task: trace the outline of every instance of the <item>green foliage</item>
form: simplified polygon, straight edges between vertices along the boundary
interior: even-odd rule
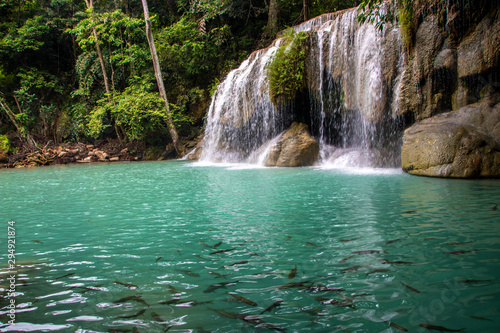
[[[106,127],[116,125],[122,128],[128,139],[145,137],[164,133],[168,137],[163,118],[163,105],[159,103],[155,88],[149,82],[142,88],[134,76],[152,77],[153,69],[142,18],[142,8],[139,2],[102,0],[94,2],[94,8],[87,10],[84,1],[64,0],[37,1],[0,0],[0,90],[5,101],[14,112],[23,132],[41,135],[48,139],[85,140],[90,133],[94,136],[110,135],[111,131],[105,131]],[[247,58],[250,52],[266,45],[262,33],[268,17],[269,0],[183,0],[167,1],[149,0],[156,40],[169,101],[176,101],[171,107],[173,119],[181,135],[190,135],[194,129],[190,115],[196,116],[199,125],[209,98],[225,75]],[[280,0],[279,29],[299,23],[304,2],[296,0]],[[359,0],[312,0],[311,14],[315,15],[356,5]],[[111,92],[110,96],[105,95],[104,80],[96,50],[96,40],[102,52]],[[6,114],[0,112],[0,120],[5,124],[11,123]],[[280,97],[294,94],[283,88]],[[295,82],[301,82],[299,65],[298,77]],[[297,68],[289,68],[283,72],[291,72]],[[18,108],[13,95],[19,100]],[[285,63],[293,62],[291,57]]]
[[[96,138],[100,135],[105,128],[111,126],[111,121],[114,120],[115,124],[124,130],[127,139],[132,140],[140,139],[152,132],[166,132],[166,112],[163,100],[157,92],[152,92],[152,78],[142,77],[140,78],[132,78],[134,82],[121,93],[116,93],[110,101],[107,97],[99,100],[97,106],[89,113],[87,126],[88,128],[88,134]],[[189,121],[186,117],[181,114],[174,111],[172,117],[176,126],[183,122]]]
[[[9,152],[10,150],[10,143],[7,136],[5,135],[0,135],[0,154]]]
[[[304,84],[304,75],[306,67],[305,61],[307,56],[308,48],[308,35],[304,32],[299,32],[297,35],[291,28],[284,37],[267,70],[267,75],[269,82],[269,88],[270,98],[273,103],[294,98],[297,92],[301,90]]]
[[[359,7],[361,12],[358,16],[358,21],[362,23],[368,22],[375,24],[376,28],[383,30],[384,25],[394,20],[394,14],[389,10],[383,8],[384,0],[363,0]],[[407,48],[411,46],[413,35],[413,4],[416,0],[396,0],[398,11],[397,17],[401,28],[404,43]]]
[[[47,38],[46,34],[50,32],[50,28],[47,24],[46,20],[41,16],[37,16],[27,20],[24,25],[19,28],[20,29],[13,30],[2,39],[0,43],[0,48],[5,49],[10,49],[11,51],[20,53],[26,51],[38,51],[44,44],[44,39]]]
[[[368,23],[374,24],[377,29],[382,30],[385,24],[392,21],[394,16],[390,10],[384,10],[383,6],[384,0],[362,0],[359,6],[362,12],[358,16],[358,21],[361,23],[370,22]]]
[[[227,25],[215,28],[207,32],[203,32],[198,26],[197,22],[193,22],[186,18],[182,18],[181,20],[166,28],[158,34],[157,43],[157,47],[162,67],[167,72],[188,80],[200,79],[207,73],[213,72],[217,67],[221,55],[220,48],[231,35],[230,29]]]

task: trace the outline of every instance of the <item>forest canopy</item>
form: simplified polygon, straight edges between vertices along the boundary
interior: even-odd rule
[[[143,8],[140,0],[21,0],[0,0],[0,135],[12,133],[33,138],[38,142],[65,142],[117,138],[124,141],[141,140],[150,145],[163,145],[170,140],[146,37]],[[234,0],[149,0],[148,3],[155,40],[173,121],[181,138],[192,138],[199,134],[211,95],[227,73],[247,57],[253,50],[267,46],[279,31],[317,15],[359,5],[361,0]]]

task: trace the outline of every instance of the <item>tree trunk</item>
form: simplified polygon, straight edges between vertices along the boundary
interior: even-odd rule
[[[310,19],[310,10],[312,5],[311,2],[313,1],[309,0],[303,0],[303,11],[304,21],[306,21]]]
[[[274,36],[278,31],[278,22],[279,18],[280,10],[278,3],[278,0],[270,0],[268,16],[267,31],[267,37],[275,38],[274,37]]]
[[[108,102],[112,102],[111,90],[109,85],[107,73],[105,65],[104,59],[99,43],[99,41],[96,29],[93,26],[92,32],[94,36],[96,45],[96,49],[98,56],[103,77],[105,89],[107,96]],[[120,146],[123,146],[123,140],[120,134],[116,129],[116,124],[115,126],[115,130]],[[84,0],[88,10],[93,7],[93,0]],[[94,22],[94,15],[92,11],[92,25]]]
[[[29,148],[32,150],[36,150],[39,148],[38,147],[35,141],[31,136],[30,134],[25,132],[23,128],[17,121],[14,113],[7,104],[3,103],[2,99],[0,99],[0,106],[5,112],[9,117],[12,122],[15,126],[19,134],[25,139],[27,143]],[[14,98],[18,107],[21,113],[22,112],[20,106],[16,96],[14,94]]]
[[[108,100],[109,102],[111,98],[110,95],[110,88],[109,86],[105,64],[102,52],[100,47],[99,42],[98,36],[95,28],[93,28],[92,32],[94,36],[96,45],[96,49],[100,63],[101,68],[105,87],[106,92],[108,96]],[[91,9],[93,6],[93,0],[84,0],[88,9]],[[94,15],[92,12],[92,23],[94,23],[93,17]]]
[[[154,40],[151,27],[151,23],[148,9],[147,0],[141,0],[143,5],[144,12],[144,16],[146,27],[146,33],[148,42],[150,49],[151,54],[157,83],[160,95],[164,102],[166,113],[166,118],[167,124],[176,152],[178,156],[183,156],[184,150],[179,139],[179,137],[174,125],[173,122],[165,89],[162,77],[161,70],[158,58]]]

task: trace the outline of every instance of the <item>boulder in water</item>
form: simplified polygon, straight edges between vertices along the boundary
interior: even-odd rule
[[[405,131],[402,150],[402,169],[410,174],[427,176],[461,178],[500,178],[500,102],[493,107],[485,100],[481,103],[473,104],[452,112],[445,113],[426,119],[414,125]]]
[[[281,137],[269,150],[265,159],[264,164],[267,166],[292,167],[309,166],[314,165],[317,161],[319,157],[319,142],[311,136],[309,132],[306,124],[294,122],[288,130],[283,133]]]

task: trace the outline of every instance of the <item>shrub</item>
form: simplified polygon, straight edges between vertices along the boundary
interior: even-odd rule
[[[5,161],[10,150],[10,143],[6,135],[0,135],[0,161]]]
[[[295,33],[292,29],[286,33],[267,70],[267,74],[269,82],[269,92],[271,101],[275,104],[282,101],[293,99],[297,93],[304,87],[304,77],[306,66],[306,61],[308,49],[308,35],[304,32]]]

